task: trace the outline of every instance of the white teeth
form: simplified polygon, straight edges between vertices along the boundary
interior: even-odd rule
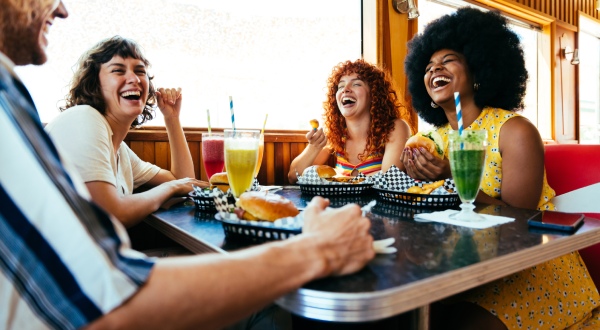
[[[134,96],[140,96],[140,91],[128,91],[121,93],[121,97]]]
[[[443,81],[447,83],[451,82],[450,81],[450,79],[446,77],[443,76],[439,76],[434,78],[432,84],[434,87],[438,87],[439,86],[438,83],[439,81]]]
[[[343,97],[342,100],[342,102],[349,101],[356,102],[356,100],[352,98],[347,97]]]

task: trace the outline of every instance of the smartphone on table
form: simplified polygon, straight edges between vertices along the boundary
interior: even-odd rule
[[[584,214],[578,213],[569,213],[554,211],[543,211],[530,218],[528,221],[529,226],[539,228],[572,233],[576,231],[584,223]]]

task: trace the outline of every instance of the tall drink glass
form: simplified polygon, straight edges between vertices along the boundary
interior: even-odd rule
[[[264,134],[260,134],[259,146],[257,163],[256,168],[254,173],[254,177],[257,177],[261,166],[264,152]]]
[[[449,156],[451,171],[461,202],[461,211],[451,215],[451,218],[464,221],[476,221],[483,220],[483,217],[473,211],[475,207],[473,203],[478,193],[485,163],[485,154],[487,143],[487,131],[483,130],[464,130],[461,136],[457,130],[449,133]]]
[[[223,171],[224,163],[225,163],[224,156],[224,135],[220,133],[202,133],[202,159],[207,177],[209,180],[213,174]]]
[[[259,146],[260,134],[260,130],[239,130],[227,129],[224,131],[225,143],[225,162],[227,170],[227,174],[232,192],[236,198],[251,187],[257,162]]]

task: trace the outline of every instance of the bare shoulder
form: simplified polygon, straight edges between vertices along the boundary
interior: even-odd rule
[[[518,116],[507,121],[502,127],[500,131],[499,145],[501,152],[504,149],[512,147],[517,147],[529,149],[531,148],[536,149],[543,148],[543,143],[538,130],[526,117]]]
[[[408,124],[404,120],[400,118],[395,121],[394,125],[394,129],[390,134],[389,138],[390,142],[398,142],[405,143],[408,138],[411,134],[411,130]]]

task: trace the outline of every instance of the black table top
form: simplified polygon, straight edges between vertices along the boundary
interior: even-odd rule
[[[307,284],[298,291],[279,299],[278,304],[300,315],[317,319],[337,321],[364,321],[378,319],[404,312],[468,289],[600,241],[600,220],[586,218],[585,223],[574,235],[535,230],[528,227],[527,220],[539,211],[509,207],[486,205],[477,205],[476,212],[515,218],[515,221],[485,229],[471,229],[447,224],[414,221],[414,213],[436,211],[419,209],[379,201],[368,216],[372,222],[372,233],[375,240],[394,236],[397,253],[389,255],[379,255],[360,271],[352,275],[321,279]],[[247,243],[227,240],[220,222],[215,219],[213,213],[196,212],[192,203],[167,210],[160,210],[154,213],[149,223],[194,252],[216,251],[225,252],[247,247]],[[277,193],[291,200],[302,210],[313,197],[303,196],[296,187],[287,187]],[[364,205],[377,198],[374,194],[355,197],[331,197],[331,207],[337,207],[350,203]]]

